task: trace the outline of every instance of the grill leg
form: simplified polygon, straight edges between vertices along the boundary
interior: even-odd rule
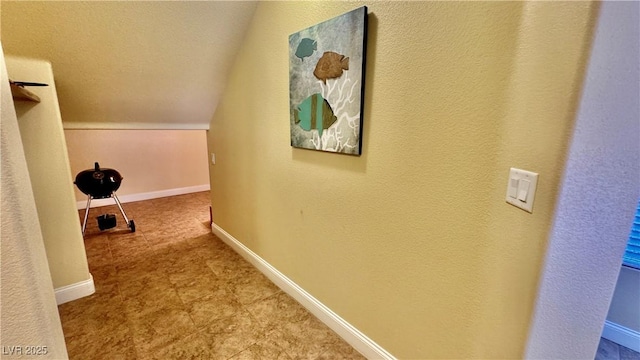
[[[84,237],[87,221],[90,207],[91,199],[92,201],[92,196],[90,195],[88,195],[87,203],[82,229],[82,233]]]
[[[129,220],[127,217],[115,192],[113,192],[112,195],[124,218],[126,223],[129,224]]]

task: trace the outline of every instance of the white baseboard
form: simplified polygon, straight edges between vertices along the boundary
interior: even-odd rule
[[[58,305],[88,296],[95,293],[95,288],[93,278],[90,273],[90,279],[76,283],[58,288],[54,289],[57,305]]]
[[[338,315],[307,292],[231,235],[214,223],[212,223],[212,230],[216,235],[259,270],[281,289],[291,296],[320,320],[335,332],[354,348],[369,359],[396,359],[396,358]]]
[[[117,196],[121,203],[125,203],[145,200],[185,194],[210,190],[210,184],[204,184],[195,186],[163,190],[157,191]],[[115,205],[114,199],[110,198],[104,199],[95,199],[91,201],[91,208],[111,205]],[[77,201],[77,209],[86,209],[86,200],[82,201]]]
[[[604,328],[602,333],[602,337],[606,339],[628,348],[637,352],[640,352],[640,332],[630,329],[607,320],[605,323]]]
[[[116,130],[209,130],[209,123],[174,123],[170,124],[166,123],[128,122],[130,121],[122,122],[67,122],[63,121],[63,129],[103,130],[101,129]]]

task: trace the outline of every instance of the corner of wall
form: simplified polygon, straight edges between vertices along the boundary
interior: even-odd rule
[[[0,299],[2,305],[0,335],[4,356],[6,349],[28,345],[47,347],[47,354],[42,358],[63,359],[68,357],[55,299],[52,283],[29,175],[13,102],[11,98],[4,54],[0,52],[0,72],[1,117],[0,121],[1,151],[1,210],[0,243],[1,247],[0,274],[2,285]]]
[[[594,358],[614,290],[640,190],[640,143],[637,138],[640,131],[640,73],[638,67],[640,52],[640,2],[602,2],[601,7],[572,140],[556,209],[547,252],[525,354],[525,358]]]
[[[51,63],[43,60],[6,56],[7,72],[13,78],[49,84],[45,87],[35,87],[30,90],[41,98],[40,103],[24,102],[16,102],[16,109],[21,138],[36,206],[40,226],[46,250],[49,267],[54,287],[61,287],[87,280],[90,276],[76,204],[61,117]]]

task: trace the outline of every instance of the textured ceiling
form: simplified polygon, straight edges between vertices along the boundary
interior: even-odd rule
[[[256,2],[211,1],[207,2],[106,2],[98,1],[76,2],[26,2],[2,1],[0,6],[1,20],[1,39],[5,54],[48,59],[52,64],[65,128],[166,128],[206,129],[226,84],[227,76],[256,6]],[[30,79],[13,79],[23,81]]]

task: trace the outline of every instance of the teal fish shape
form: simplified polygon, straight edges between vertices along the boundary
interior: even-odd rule
[[[303,100],[295,110],[294,108],[294,120],[295,124],[299,125],[303,130],[310,131],[314,129],[318,131],[321,137],[324,129],[325,130],[332,126],[337,120],[333,110],[327,100],[323,98],[321,94],[316,93]]]
[[[295,53],[295,55],[303,61],[305,57],[308,57],[312,55],[317,48],[317,41],[314,40],[309,38],[303,38],[300,42]]]

